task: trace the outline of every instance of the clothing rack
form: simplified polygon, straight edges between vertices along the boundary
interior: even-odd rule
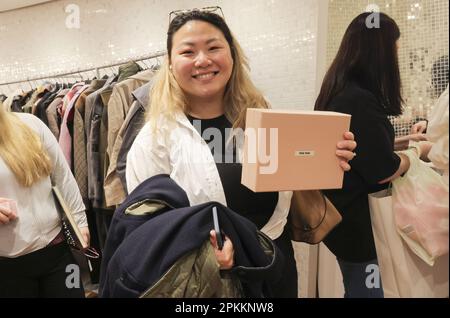
[[[110,68],[124,64],[133,61],[135,62],[147,60],[164,56],[166,53],[166,51],[158,51],[158,52],[146,55],[143,55],[135,58],[131,58],[123,61],[91,68],[82,69],[78,69],[73,71],[61,73],[52,74],[33,78],[29,78],[21,80],[15,81],[10,82],[0,83],[0,86],[10,85],[23,83],[28,82],[32,82],[40,80],[55,78],[61,78],[69,76],[69,75],[78,74],[95,71],[98,79],[100,78],[100,74],[99,70],[102,69]]]

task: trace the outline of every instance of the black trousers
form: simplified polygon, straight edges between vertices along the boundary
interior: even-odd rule
[[[283,275],[281,279],[275,284],[271,286],[274,298],[298,298],[298,277],[295,257],[293,248],[288,229],[286,225],[284,231],[281,236],[274,241],[274,242],[281,251],[285,259],[285,265]]]
[[[46,247],[40,250],[15,258],[0,258],[0,298],[34,298],[38,297],[43,298],[84,298],[84,290],[81,281],[77,282],[73,279],[77,277],[73,269],[78,267],[66,243],[63,242],[56,245]]]

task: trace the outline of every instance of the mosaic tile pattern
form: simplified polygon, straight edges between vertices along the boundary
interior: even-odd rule
[[[421,118],[426,118],[431,110],[437,97],[432,85],[432,67],[442,56],[447,56],[447,66],[440,69],[446,69],[448,78],[448,50],[449,45],[448,24],[449,1],[443,0],[329,0],[329,7],[327,59],[330,64],[336,53],[345,30],[353,18],[366,9],[369,4],[376,4],[380,10],[393,18],[400,27],[401,35],[399,43],[399,62],[403,88],[403,95],[405,102],[404,114],[398,118],[392,118],[397,135],[403,135],[408,133],[412,123]],[[442,84],[444,80],[444,72],[440,71],[435,76],[435,81]]]
[[[315,95],[316,35],[318,17],[317,0],[246,0],[244,5],[240,0],[224,0],[220,1],[202,0],[183,1],[179,0],[134,0],[130,1],[112,0],[61,0],[29,8],[4,13],[0,13],[0,41],[9,45],[3,45],[0,51],[0,83],[93,67],[121,61],[164,49],[166,31],[168,24],[168,13],[173,10],[216,5],[221,5],[228,24],[240,42],[249,58],[252,70],[251,74],[256,84],[276,108],[298,108],[309,109],[313,107]],[[66,23],[70,12],[64,12],[68,5],[77,5],[80,13],[80,28],[69,29]],[[0,92],[14,89],[0,86]],[[104,69],[102,73],[112,73],[111,69]],[[83,75],[92,77],[92,73]],[[28,83],[21,85],[27,87]]]

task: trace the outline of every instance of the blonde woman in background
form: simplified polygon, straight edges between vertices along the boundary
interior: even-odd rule
[[[66,279],[70,272],[66,273],[67,265],[76,263],[61,231],[61,221],[56,209],[52,193],[52,183],[58,187],[71,210],[85,240],[89,243],[89,234],[84,207],[78,187],[56,139],[47,127],[36,116],[19,113],[8,113],[0,106],[0,298],[5,297],[85,297],[81,282],[73,282],[73,286],[66,286]]]

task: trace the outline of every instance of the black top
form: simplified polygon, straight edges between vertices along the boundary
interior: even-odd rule
[[[194,126],[208,145],[214,157],[223,187],[228,208],[240,214],[253,222],[260,229],[266,224],[272,215],[278,202],[278,192],[266,192],[256,193],[241,184],[242,165],[237,160],[235,145],[232,141],[227,143],[231,132],[231,124],[224,115],[210,119],[198,119],[191,116],[187,116],[190,121]],[[205,132],[209,128],[216,128],[216,131],[211,129]]]
[[[357,146],[355,151],[357,155],[350,163],[351,170],[345,173],[343,188],[339,190],[329,190],[323,191],[342,214],[343,220],[327,237],[324,242],[331,251],[340,259],[351,262],[364,262],[377,258],[376,254],[371,225],[368,201],[368,194],[386,188],[388,185],[378,185],[378,182],[394,174],[399,169],[400,159],[394,152],[394,130],[382,105],[377,100],[373,94],[354,83],[350,83],[337,96],[333,98],[328,106],[327,110],[345,113],[352,115],[350,129],[354,133]]]

